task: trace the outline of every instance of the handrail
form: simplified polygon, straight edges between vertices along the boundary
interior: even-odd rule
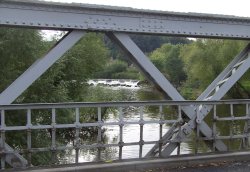
[[[228,104],[243,104],[250,103],[250,99],[236,99],[238,100],[233,99],[229,99],[227,100],[220,100],[212,101],[214,100],[202,101],[189,100],[181,101],[164,100],[144,101],[126,101],[106,102],[71,102],[51,103],[32,103],[16,104],[4,105],[0,105],[0,109],[5,110],[10,110],[14,109],[16,110],[28,108],[31,109],[38,109],[59,108],[66,108],[87,107],[114,107],[119,106],[123,107],[130,106],[136,106],[157,105],[179,105],[183,106],[192,105],[201,105],[199,104],[207,105]]]

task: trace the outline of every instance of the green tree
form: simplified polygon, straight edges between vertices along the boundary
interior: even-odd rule
[[[194,92],[196,97],[209,85],[236,55],[242,50],[246,43],[247,42],[241,41],[223,40],[199,39],[191,44],[186,45],[181,48],[180,57],[184,61],[185,71],[187,74],[187,80],[185,86],[186,87],[192,88]]]
[[[12,82],[28,68],[33,62],[44,54],[51,44],[50,42],[45,42],[40,34],[38,30],[4,28],[0,28],[0,57],[1,61],[0,66],[0,79],[1,77],[0,90],[2,91]],[[40,79],[35,83],[23,94],[13,103],[36,102],[51,102],[55,101],[55,97],[58,98],[61,94],[62,96],[61,89],[54,85],[54,79],[59,70],[60,69],[56,70],[45,78]],[[17,131],[13,132],[6,132],[6,142],[15,148],[21,149],[26,147],[27,143],[26,139],[27,135],[26,131]],[[26,126],[26,111],[7,111],[6,114],[6,122],[5,120],[7,126],[20,125]],[[45,143],[46,139],[50,139],[48,137],[47,131],[37,131],[32,132],[33,147],[38,147],[42,144],[45,145],[50,142]],[[45,121],[49,119],[42,115],[48,115],[48,113],[40,112],[40,114],[32,115],[33,119],[36,115],[37,118],[32,120],[38,122],[36,123],[42,122],[41,118]],[[37,158],[34,156],[34,160],[41,163],[45,159],[41,158]],[[51,93],[50,95],[47,93]]]
[[[113,79],[139,79],[139,75],[140,77],[138,70],[132,65],[128,66],[130,65],[126,62],[121,60],[115,59],[117,60],[112,60],[108,63],[107,64],[102,71],[95,73],[94,77],[96,78]]]
[[[61,81],[66,87],[68,91],[68,95],[71,101],[83,101],[83,98],[86,91],[86,82],[88,78],[93,78],[94,74],[103,70],[104,66],[108,63],[109,52],[105,45],[103,41],[103,35],[101,34],[89,33],[84,37],[65,55],[61,61],[64,65],[62,72]]]
[[[76,46],[57,62],[26,90],[14,103],[54,102],[77,101],[82,101],[86,99],[84,95],[89,95],[85,91],[87,90],[84,82],[96,72],[103,69],[102,68],[105,64],[108,57],[108,51],[105,47],[103,42],[102,35],[90,33],[80,40]],[[41,57],[52,44],[52,42],[44,41],[38,30],[0,28],[0,38],[1,78],[0,89],[2,91],[31,65],[36,60]],[[32,147],[43,147],[50,146],[51,140],[51,130],[36,130],[32,132]],[[26,148],[27,143],[26,142],[27,132],[10,132],[6,133],[7,142],[13,147],[21,149]],[[10,111],[6,113],[6,123],[8,126],[19,125],[26,125],[26,111]],[[32,112],[32,124],[51,124],[51,111],[47,110],[37,110]],[[57,139],[58,144],[65,144],[72,140],[74,135],[74,129],[64,129],[60,130],[57,130],[57,135],[63,137]],[[69,123],[70,121],[74,121],[73,111],[67,110],[62,110],[57,112],[57,123]],[[47,152],[41,155],[32,154],[32,162],[34,165],[43,164],[49,164],[51,154]],[[82,132],[85,135],[96,131],[87,129]]]
[[[174,45],[183,44],[187,44],[191,42],[191,41],[185,38],[173,37],[164,36],[146,35],[131,35],[131,37],[139,47],[144,53],[150,53],[159,48],[164,44],[170,44]]]
[[[38,31],[34,30],[26,29],[1,28],[0,28],[0,62],[1,60],[0,67],[0,76],[1,80],[0,85],[0,93],[21,74],[39,57],[44,53],[46,49],[46,45],[43,43],[42,38]]]
[[[171,82],[173,84],[177,87],[180,87],[183,81],[184,82],[186,78],[186,75],[184,71],[182,58],[181,60],[180,55],[180,50],[182,46],[181,45],[177,45],[165,44],[161,46],[161,48],[156,49],[150,56],[150,58],[155,65]]]

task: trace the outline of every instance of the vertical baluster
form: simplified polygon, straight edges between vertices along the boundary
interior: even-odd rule
[[[52,155],[52,164],[55,164],[57,159],[56,158],[56,126],[55,128],[56,122],[56,111],[53,107],[52,112],[52,122],[51,120],[52,124],[51,122],[52,130],[52,137],[51,135],[52,139],[51,147]]]
[[[123,129],[124,123],[123,118],[123,114],[122,110],[123,110],[121,106],[119,109],[119,126],[120,130],[119,134],[120,132],[119,145],[119,160],[123,159],[122,158],[122,155],[123,143],[124,145],[123,140]]]
[[[228,149],[229,151],[231,148],[232,139],[233,135],[234,123],[233,117],[234,118],[233,112],[234,112],[233,108],[233,104],[230,104],[230,113],[231,119],[230,134],[230,139]]]
[[[181,106],[178,106],[178,119],[179,123],[178,124],[179,128],[178,131],[181,132],[181,127],[180,120],[182,119],[181,112]],[[180,155],[181,144],[181,140],[178,144],[177,151],[177,155]]]
[[[76,127],[75,125],[76,130],[75,137],[75,163],[79,163],[79,152],[80,136],[80,115],[79,108],[75,108],[75,123]]]
[[[230,113],[231,117],[234,117],[233,112],[233,104],[230,104]]]
[[[243,135],[241,142],[240,149],[246,149],[247,147],[247,141],[248,133],[247,135],[248,131],[247,132],[248,128],[248,120],[249,122],[248,118],[246,121],[244,126],[242,135]],[[246,109],[245,113],[246,111],[246,117],[245,115],[246,119],[248,116],[248,107],[246,103]]]
[[[161,104],[159,107],[160,118],[159,125],[159,157],[161,157],[162,145],[162,141],[163,143],[162,139],[162,135],[163,131],[162,132],[163,125],[162,121],[164,120],[163,117],[163,108]]]
[[[5,111],[3,110],[1,110],[1,127],[3,131],[5,127]]]
[[[140,134],[139,149],[139,158],[142,158],[142,152],[144,143],[143,138],[143,128],[144,124],[143,113],[143,106],[141,106],[140,109],[140,123],[139,121],[140,125]]]
[[[98,154],[97,158],[98,156],[98,161],[102,160],[101,159],[101,147],[100,146],[102,142],[102,136],[101,132],[102,124],[101,111],[101,107],[98,107],[98,124],[99,122],[98,131],[98,136],[97,141],[99,146],[98,147]]]
[[[32,143],[31,138],[31,125],[32,127],[31,118],[31,109],[28,109],[27,112],[27,125],[26,123],[27,127],[27,141],[28,157],[28,164],[29,166],[33,163],[31,163],[32,158],[31,149],[31,141]]]
[[[246,136],[245,143],[245,148],[248,149],[249,147],[249,135],[250,121],[250,116],[249,107],[250,109],[249,104],[246,104],[246,115],[248,118],[247,122],[246,123],[246,134],[245,132]]]
[[[199,141],[200,137],[199,139],[200,135],[200,124],[199,123],[195,124],[197,125],[196,130],[196,140],[195,153],[196,155],[198,153],[199,145]]]
[[[1,146],[2,150],[1,157],[1,169],[4,170],[5,168],[5,160],[6,156],[5,149],[5,111],[3,110],[1,110]]]
[[[200,137],[199,139],[200,135],[200,124],[196,122],[196,137],[195,150],[195,154],[199,153],[198,152],[199,142]],[[203,105],[198,106],[200,105],[198,105],[196,109],[197,109],[196,112],[196,118],[197,118],[199,114],[198,115],[199,111],[199,107]]]
[[[216,127],[217,117],[217,107],[215,104],[213,107],[213,127],[212,125],[213,137],[212,135],[213,139],[213,151],[215,151],[215,145],[217,133]]]

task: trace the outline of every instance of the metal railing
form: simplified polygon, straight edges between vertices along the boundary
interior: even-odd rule
[[[74,150],[74,161],[69,163],[79,163],[80,150],[92,149],[96,150],[95,161],[106,161],[101,156],[103,149],[113,147],[117,148],[117,159],[123,159],[123,147],[136,145],[139,147],[138,152],[140,158],[144,158],[143,153],[143,146],[150,145],[159,144],[159,157],[165,145],[171,142],[176,142],[180,143],[177,149],[177,155],[182,154],[181,149],[182,143],[192,143],[190,150],[191,154],[206,152],[208,150],[200,149],[202,141],[208,140],[214,143],[217,139],[226,141],[228,145],[228,150],[233,150],[244,149],[248,149],[249,145],[250,111],[250,100],[225,100],[223,101],[160,101],[138,102],[118,102],[96,103],[64,103],[42,104],[24,104],[0,105],[1,117],[1,124],[0,128],[1,136],[1,149],[0,153],[1,157],[1,168],[5,170],[6,166],[5,161],[8,154],[18,153],[26,158],[29,166],[34,165],[43,165],[38,163],[34,162],[34,158],[45,152],[52,160],[48,162],[52,164],[60,163],[58,152],[70,150]],[[171,130],[171,126],[175,126],[180,129],[185,122],[185,118],[181,109],[185,106],[194,106],[197,108],[204,105],[213,106],[212,110],[206,119],[210,125],[213,131],[213,136],[209,138],[202,136],[199,131],[199,124],[196,124],[198,129],[185,140],[174,140],[169,138],[163,142],[163,127],[168,126]],[[123,134],[125,125],[139,125],[139,142],[124,142]],[[117,143],[106,143],[103,137],[104,133],[104,128],[108,126],[118,126],[119,130],[119,134]],[[144,141],[144,127],[151,124],[155,124],[159,125],[159,139],[152,141]],[[85,142],[86,135],[83,134],[87,130],[91,130],[92,137],[97,137],[91,142]],[[47,137],[48,141],[45,145],[34,145],[34,139],[41,139],[42,143]],[[139,116],[137,120],[129,120],[128,114],[136,114]],[[116,116],[114,121],[106,120],[111,113]],[[145,118],[146,113],[153,113],[155,118]],[[11,145],[13,149],[5,149],[6,144]],[[224,131],[222,129],[228,124],[228,130]],[[216,151],[214,145],[209,151]],[[71,139],[67,143],[67,133]],[[57,140],[63,136],[62,143]],[[181,130],[177,130],[173,133],[177,134]],[[44,134],[38,135],[42,130]],[[13,139],[13,135],[19,137]],[[59,133],[58,130],[64,130]],[[129,112],[126,108],[130,108]],[[150,112],[150,108],[154,109]]]

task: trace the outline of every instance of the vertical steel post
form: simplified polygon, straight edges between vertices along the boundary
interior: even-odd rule
[[[99,122],[98,131],[97,142],[99,146],[97,151],[98,155],[97,156],[99,162],[101,159],[101,149],[100,145],[102,144],[102,132],[101,134],[102,130],[101,132],[102,128],[102,122],[101,111],[101,107],[98,107],[98,115],[97,113],[98,117],[98,124]]]
[[[161,104],[159,107],[160,118],[159,125],[159,144],[158,142],[159,146],[159,152],[158,150],[159,154],[159,157],[161,157],[161,153],[163,144],[163,139],[162,141],[163,137],[162,139],[163,133],[163,125],[162,121],[164,120],[163,117],[163,107]]]
[[[31,166],[32,162],[31,146],[32,142],[31,137],[31,132],[32,132],[30,128],[32,126],[31,119],[31,109],[28,109],[27,112],[27,128],[28,126],[27,133],[27,141],[28,157],[28,165]]]
[[[123,109],[121,106],[119,109],[119,136],[120,134],[119,141],[119,160],[123,159],[122,158],[122,156],[123,144],[124,144],[123,139],[123,128],[124,124],[123,117]]]
[[[4,170],[5,168],[5,161],[6,157],[5,146],[5,129],[4,131],[5,123],[5,111],[3,110],[1,110],[1,127],[0,125],[1,129],[1,139],[0,137],[1,143],[0,141],[1,145],[1,169]]]
[[[52,108],[52,116],[51,121],[52,119],[51,124],[52,128],[51,135],[51,144],[52,158],[51,156],[52,160],[52,164],[55,164],[56,162],[56,127],[55,129],[56,121],[56,112],[55,108]]]
[[[140,127],[140,134],[139,149],[139,158],[142,158],[142,154],[144,142],[143,137],[143,128],[144,124],[143,113],[143,106],[140,106],[140,123],[139,121],[140,125],[139,123]]]
[[[79,108],[75,108],[75,122],[76,126],[75,141],[75,163],[79,163],[79,153],[80,137],[80,125],[79,127],[80,123],[80,113]]]
[[[213,147],[212,148],[214,152],[216,150],[215,143],[217,135],[217,128],[216,124],[217,120],[217,106],[215,105],[213,105],[213,122],[212,123],[213,127],[212,125],[213,135]]]

